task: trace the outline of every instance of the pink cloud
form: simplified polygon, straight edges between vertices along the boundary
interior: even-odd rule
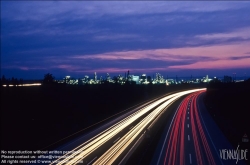
[[[134,39],[139,39],[140,37],[139,35],[129,34],[108,34],[106,35],[99,35],[94,37],[93,39],[98,41],[109,40],[119,40],[123,41],[127,39],[127,40],[129,39],[130,41]]]
[[[53,68],[66,69],[64,70],[70,71],[74,71],[78,69],[82,69],[84,68],[74,65],[60,64],[62,65],[58,65],[51,67]]]
[[[59,65],[55,67],[57,68],[64,69],[69,69],[73,67],[70,65]]]
[[[99,54],[87,55],[76,55],[70,58],[77,59],[91,59],[112,60],[126,60],[147,59],[155,60],[170,61],[181,61],[184,59],[180,59],[180,56],[187,57],[200,57],[214,57],[222,59],[224,59],[236,56],[246,56],[245,52],[250,52],[250,42],[241,42],[243,43],[238,43],[223,45],[202,46],[196,47],[173,48],[169,49],[157,49],[145,50],[131,51],[111,52]]]
[[[216,33],[212,34],[200,35],[194,36],[197,38],[205,40],[225,40],[237,38],[248,39],[250,39],[250,27],[243,27],[245,28],[238,29],[234,31],[223,33]]]
[[[171,66],[168,68],[183,69],[222,69],[239,68],[250,68],[250,58],[245,58],[247,59],[231,60],[225,60],[209,61],[205,62],[205,61],[193,63],[194,64],[183,65],[179,65]]]
[[[102,73],[123,73],[129,70],[131,72],[148,72],[146,73],[150,72],[163,70],[167,70],[167,67],[162,67],[157,68],[121,68],[123,69],[119,68],[102,68],[96,69],[80,70],[74,72],[85,73],[92,73],[90,72],[95,73],[93,72]]]
[[[48,68],[40,67],[34,67],[20,66],[4,66],[1,68],[12,69],[17,69],[29,71],[27,70],[43,70]]]
[[[24,70],[31,70],[27,67],[19,67],[19,69]]]

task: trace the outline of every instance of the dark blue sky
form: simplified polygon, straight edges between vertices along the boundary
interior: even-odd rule
[[[239,76],[250,75],[250,2],[235,2],[231,1],[225,2],[202,2],[198,1],[182,2],[158,2],[142,1],[134,2],[130,1],[124,2],[103,1],[99,2],[86,2],[76,1],[72,2],[58,1],[45,1],[10,2],[2,1],[1,6],[1,74],[6,76],[29,79],[43,78],[44,74],[50,72],[57,78],[69,75],[76,77],[82,77],[86,75],[91,75],[96,71],[100,76],[108,72],[112,75],[123,74],[129,69],[132,75],[146,73],[150,75],[156,72],[170,76],[203,76],[207,75],[214,76],[232,75],[234,71]]]

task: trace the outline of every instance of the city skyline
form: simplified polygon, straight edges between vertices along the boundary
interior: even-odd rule
[[[11,2],[3,1],[1,7],[1,76],[29,79],[41,79],[47,72],[51,73],[57,78],[61,78],[67,75],[78,78],[97,72],[100,76],[109,73],[113,75],[123,74],[128,70],[136,76],[145,73],[150,76],[156,73],[160,73],[165,76],[174,77],[178,75],[179,77],[200,76],[208,75],[221,77],[225,75],[232,76],[235,72],[239,77],[250,76],[250,17],[250,2],[244,2],[162,2],[69,2]]]

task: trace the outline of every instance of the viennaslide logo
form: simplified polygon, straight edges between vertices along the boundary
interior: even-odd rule
[[[237,164],[239,160],[248,160],[247,157],[247,155],[248,149],[242,149],[238,148],[241,146],[239,145],[238,145],[236,150],[230,149],[232,150],[228,149],[223,149],[219,150],[220,152],[220,158],[224,160],[236,160],[236,164]],[[247,142],[249,141],[246,134],[245,134],[242,139],[242,142]]]
[[[248,160],[247,157],[247,155],[248,149],[241,149],[240,151],[239,146],[241,145],[238,145],[236,150],[232,150],[226,149],[219,150],[220,152],[220,158],[224,160],[228,160],[232,159],[236,160],[236,164],[237,164],[239,160]]]

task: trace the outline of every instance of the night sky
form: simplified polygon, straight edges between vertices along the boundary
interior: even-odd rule
[[[42,79],[45,73],[51,73],[58,79],[68,75],[78,78],[88,75],[93,75],[96,71],[98,76],[108,74],[113,75],[124,74],[128,69],[133,74],[138,75],[144,73],[151,75],[158,72],[165,76],[205,76],[207,73],[210,77],[237,74],[237,76],[250,76],[250,2],[243,1],[239,2],[229,1],[206,2],[196,1],[185,2],[141,1],[134,2],[130,1],[123,2],[105,1],[84,2],[78,1],[69,2],[65,1],[35,1],[11,2],[1,1],[1,74],[8,78],[13,77],[28,79]]]

